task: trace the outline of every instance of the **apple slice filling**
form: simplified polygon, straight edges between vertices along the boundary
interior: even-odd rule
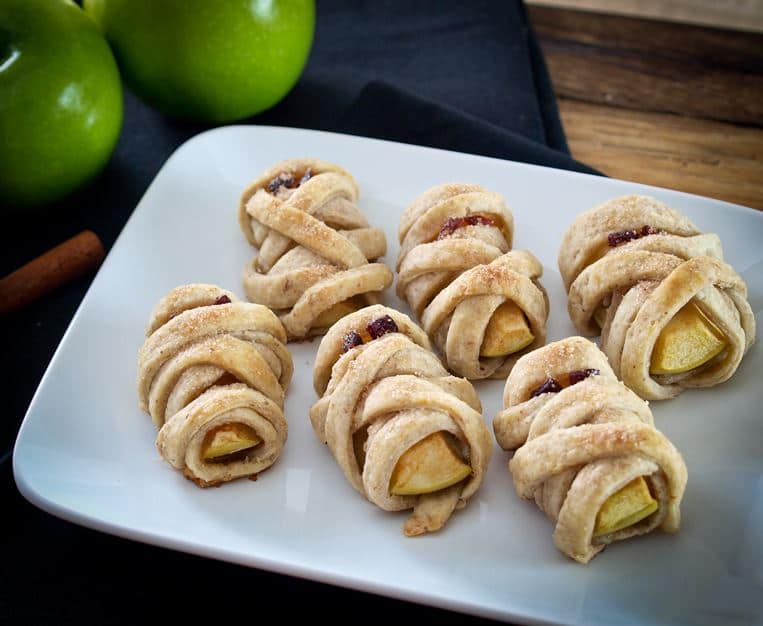
[[[654,499],[644,478],[639,476],[608,498],[602,506],[597,515],[593,536],[597,537],[618,531],[636,524],[654,513],[659,507],[658,502]]]
[[[385,315],[368,323],[365,329],[352,330],[344,336],[342,344],[342,351],[346,352],[358,346],[362,345],[389,333],[400,332],[396,323],[390,315]]]
[[[400,496],[428,494],[448,488],[462,481],[471,474],[472,469],[462,458],[456,447],[453,435],[444,431],[438,431],[417,442],[400,457],[393,471],[389,488],[391,494]]]
[[[512,301],[507,301],[499,306],[494,312],[485,330],[479,356],[486,357],[499,357],[506,356],[519,351],[531,344],[534,339],[524,312]]]
[[[724,351],[727,346],[727,341],[722,331],[714,324],[694,301],[690,301],[676,313],[660,334],[654,346],[651,357],[650,373],[654,375],[665,374],[679,374],[688,372],[704,365]]]
[[[202,445],[202,459],[209,463],[225,463],[240,460],[244,460],[250,451],[259,445],[262,441],[253,428],[245,424],[239,423],[226,423],[211,430],[205,435]]]

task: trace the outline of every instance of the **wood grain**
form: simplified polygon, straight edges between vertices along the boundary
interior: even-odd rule
[[[528,4],[533,4],[565,8],[588,10],[597,12],[667,20],[723,28],[759,32],[763,32],[763,0],[527,0]]]
[[[745,33],[587,12],[532,6],[527,11],[540,40],[557,94],[557,96],[645,111],[670,112],[688,116],[763,126],[763,34]]]
[[[603,105],[560,99],[559,103],[561,116],[573,156],[612,177],[670,188],[729,201],[763,210],[763,129],[741,127],[730,124],[660,113],[631,111]]]
[[[685,191],[763,209],[763,35],[713,29],[572,10],[530,6],[528,12],[544,52],[559,103],[562,120],[573,156],[613,177]]]

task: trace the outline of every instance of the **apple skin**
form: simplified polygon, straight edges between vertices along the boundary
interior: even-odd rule
[[[92,20],[70,0],[1,0],[0,6],[0,154],[0,203],[4,208],[25,209],[49,203],[66,195],[90,180],[103,168],[113,151],[121,129],[123,114],[122,90],[117,66],[107,43]]]
[[[264,111],[279,102],[294,85],[304,69],[312,44],[315,25],[315,2],[309,0],[84,0],[85,10],[93,16],[111,44],[125,81],[136,94],[159,111],[177,118],[216,123],[230,122]]]

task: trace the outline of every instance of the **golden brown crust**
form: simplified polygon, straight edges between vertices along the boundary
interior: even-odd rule
[[[737,273],[722,260],[722,249],[717,235],[700,233],[693,224],[679,213],[653,199],[642,196],[629,196],[612,200],[580,215],[566,232],[559,257],[559,266],[568,290],[568,312],[578,331],[587,336],[601,335],[601,345],[616,374],[642,398],[653,400],[675,397],[686,387],[709,387],[723,382],[732,376],[755,338],[755,319],[747,299],[747,287]],[[705,366],[677,376],[655,376],[650,373],[651,354],[660,333],[682,306],[693,300],[725,335],[728,345],[724,352]]]
[[[647,404],[616,379],[604,356],[593,343],[580,337],[572,337],[546,346],[521,358],[508,378],[504,395],[504,409],[495,418],[494,427],[499,444],[506,449],[517,449],[509,464],[518,496],[533,500],[556,524],[554,542],[560,550],[580,563],[586,563],[610,543],[650,532],[656,528],[675,533],[680,526],[680,505],[688,476],[683,459],[669,440],[654,427],[653,418]],[[593,536],[597,513],[608,498],[638,477],[644,477],[659,506],[657,511],[637,524],[599,537]],[[561,376],[566,372],[596,368],[597,373],[558,391],[533,396],[539,380]]]
[[[628,195],[609,200],[589,210],[578,215],[563,236],[558,260],[559,268],[567,290],[583,269],[592,262],[592,256],[596,256],[597,252],[607,248],[609,234],[650,226],[657,230],[661,231],[659,236],[655,235],[645,239],[661,239],[668,235],[676,235],[680,238],[690,238],[701,233],[697,227],[683,215],[654,198],[640,195]],[[717,247],[713,248],[721,255],[720,245],[716,238]]]
[[[476,185],[462,184],[446,184],[431,188],[411,203],[402,216],[399,229],[401,248],[397,264],[398,271],[397,292],[411,307],[420,320],[424,329],[443,355],[448,369],[458,375],[473,379],[505,377],[520,355],[545,343],[545,328],[548,311],[547,297],[539,281],[543,267],[530,252],[510,250],[513,236],[513,216],[501,196]],[[516,353],[500,357],[482,357],[481,350],[486,329],[497,309],[507,302],[514,302],[523,312],[534,337],[532,343]]]
[[[357,184],[349,173],[338,166],[314,159],[292,159],[275,165],[249,185],[242,195],[239,207],[239,223],[248,240],[258,248],[258,256],[244,270],[244,288],[249,300],[269,307],[279,314],[290,339],[299,339],[325,332],[317,323],[320,315],[338,303],[351,299],[361,306],[377,303],[380,292],[391,284],[393,275],[385,265],[371,262],[387,253],[384,232],[370,226],[356,205],[358,196]],[[280,176],[289,178],[289,187],[277,185]]]
[[[260,305],[240,302],[233,294],[212,285],[186,285],[173,290],[154,308],[147,338],[139,352],[138,373],[138,389],[142,408],[150,413],[159,430],[155,444],[163,459],[201,487],[214,486],[237,478],[255,475],[270,466],[280,454],[287,437],[287,426],[283,413],[284,392],[292,376],[293,364],[285,346],[286,332],[274,313]],[[229,423],[246,425],[257,434],[261,442],[245,456],[220,462],[204,461],[203,443],[207,434],[219,427]]]
[[[384,510],[392,511],[414,509],[403,531],[409,536],[440,529],[455,509],[463,505],[480,487],[492,453],[492,442],[481,415],[481,408],[476,392],[468,381],[450,376],[437,358],[429,349],[425,335],[402,314],[386,307],[372,307],[344,317],[323,339],[316,364],[316,389],[326,391],[310,410],[311,422],[319,440],[326,443],[351,484],[369,500]],[[451,488],[430,494],[415,496],[397,496],[390,493],[389,486],[393,470],[402,454],[424,438],[439,431],[449,432],[458,442],[472,469],[471,477]],[[387,314],[395,320],[400,332],[391,332],[343,352],[337,350],[337,340],[349,330],[362,328],[368,320]],[[360,464],[356,454],[356,436],[368,435],[363,446],[365,457]],[[332,371],[329,380],[325,382],[325,370]]]
[[[332,374],[332,368],[344,352],[343,343],[345,336],[352,331],[358,332],[363,330],[373,321],[387,315],[392,318],[400,332],[425,349],[432,350],[429,341],[425,333],[406,315],[394,309],[377,304],[362,309],[341,319],[333,324],[320,343],[316,357],[314,368],[314,388],[317,394],[322,395],[325,391]]]
[[[201,488],[219,487],[227,481],[220,479],[218,480],[206,481],[194,475],[187,467],[182,470],[183,475],[197,486]],[[243,476],[240,478],[247,478],[253,481],[257,481],[258,474],[255,473],[248,476]]]
[[[213,485],[257,474],[272,465],[280,455],[287,438],[288,427],[281,408],[257,391],[241,383],[212,387],[170,418],[159,431],[156,442],[157,448],[163,458],[172,466],[199,481]],[[243,424],[254,430],[262,441],[245,456],[224,463],[205,461],[203,457],[203,444],[206,434],[227,423]]]
[[[565,389],[557,394],[544,393],[533,398],[532,393],[548,379],[558,379],[572,371],[580,371],[591,368],[598,371],[597,377],[613,381],[617,379],[604,354],[593,346],[591,342],[581,337],[571,337],[564,340],[548,344],[543,348],[532,351],[521,358],[508,376],[504,389],[503,402],[504,408],[494,419],[493,424],[495,435],[499,445],[506,450],[515,450],[526,442],[532,426],[538,415],[550,400],[563,397],[585,401],[580,395],[581,390],[588,389],[589,385],[582,386],[578,384]],[[640,399],[637,404],[644,404]]]

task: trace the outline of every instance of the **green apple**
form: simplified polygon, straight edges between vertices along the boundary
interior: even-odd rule
[[[279,102],[294,85],[304,69],[312,43],[315,23],[315,0],[85,0],[84,7],[95,19],[111,44],[125,80],[134,92],[158,110],[175,117],[220,123],[236,120],[264,111]]]
[[[0,205],[18,208],[45,204],[67,194],[86,182],[101,170],[113,151],[121,128],[123,109],[121,85],[117,66],[107,43],[92,20],[70,0],[0,0]]]

